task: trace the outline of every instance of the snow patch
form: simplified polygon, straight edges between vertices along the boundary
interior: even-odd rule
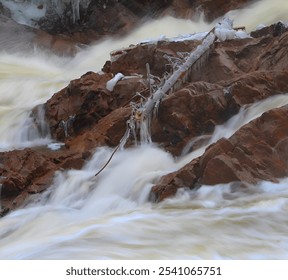
[[[124,75],[121,73],[117,73],[113,78],[106,83],[106,86],[107,90],[112,91],[113,91],[114,88],[118,81],[124,78]]]
[[[263,24],[259,24],[256,28],[257,31],[262,29],[266,27],[267,26]]]
[[[235,38],[236,31],[233,28],[233,20],[229,19],[230,18],[225,18],[220,22],[216,24],[215,29],[215,34],[220,41],[222,41],[231,40]]]
[[[171,38],[168,40],[174,42],[191,41],[195,41],[193,40],[199,41],[203,40],[203,38],[209,33],[207,32],[202,32],[198,33],[190,34],[185,34],[181,35],[178,37]]]
[[[61,149],[65,144],[63,143],[51,143],[47,145],[48,148],[54,151]]]
[[[238,30],[239,31],[236,31],[235,36],[238,40],[239,39],[251,38],[251,37],[246,31],[242,30]]]

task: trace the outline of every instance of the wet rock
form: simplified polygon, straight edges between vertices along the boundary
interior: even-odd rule
[[[242,106],[256,102],[277,94],[288,92],[288,87],[286,82],[288,78],[288,72],[275,71],[273,72],[257,72],[244,75],[239,78],[217,84],[213,84],[205,82],[196,82],[188,85],[165,98],[159,107],[158,116],[153,122],[152,133],[152,140],[158,143],[173,154],[179,156],[190,140],[199,135],[210,135],[214,130],[215,126],[223,123],[237,113]]]
[[[41,30],[37,30],[36,32],[35,30],[35,36],[33,39],[34,44],[38,45],[41,48],[43,48],[53,52],[54,53],[61,56],[73,56],[77,53],[81,46],[79,43],[79,40],[76,40],[66,35],[52,35],[46,32]]]
[[[82,167],[85,161],[80,154],[65,148],[54,152],[46,147],[30,148],[22,150],[17,150],[6,152],[0,152],[0,174],[1,194],[1,205],[6,209],[5,212],[9,212],[10,210],[18,207],[32,194],[39,193],[47,189],[47,186],[52,183],[54,171],[61,169],[78,169]]]
[[[288,137],[288,126],[287,122],[288,112],[288,106],[266,112],[260,117],[243,127],[228,139],[223,138],[209,147],[201,157],[197,158],[179,170],[163,177],[158,184],[153,187],[151,191],[150,199],[154,201],[160,201],[175,194],[179,188],[186,188],[193,189],[197,188],[201,185],[213,185],[229,183],[237,181],[254,184],[262,180],[277,182],[277,178],[281,178],[288,175],[288,154],[286,146]]]
[[[123,34],[132,29],[146,18],[153,18],[158,16],[162,10],[168,6],[171,1],[164,0],[162,1],[142,1],[134,0],[130,1],[122,0],[102,0],[98,1],[79,1],[78,9],[72,7],[71,1],[62,1],[56,9],[49,1],[45,6],[46,12],[45,16],[36,21],[37,22],[36,26],[41,30],[47,32],[52,35],[59,35],[59,34],[71,37],[72,41],[77,41],[78,43],[87,44],[99,39],[106,35],[116,35]],[[38,9],[44,8],[38,5]]]
[[[280,36],[275,37],[274,39],[265,50],[259,57],[259,61],[257,65],[257,70],[275,70],[284,71],[288,69],[288,63],[287,59],[288,51],[288,29],[286,29],[286,31]]]
[[[46,117],[48,121],[51,133],[54,138],[61,141],[68,137],[74,136],[83,130],[91,127],[91,123],[98,120],[112,110],[109,106],[113,99],[113,97],[106,88],[106,82],[111,79],[111,75],[105,75],[103,76],[90,72],[84,75],[79,79],[71,81],[68,86],[53,96],[45,105]]]
[[[221,86],[204,82],[198,82],[186,86],[182,89],[168,96],[160,105],[157,120],[156,118],[153,124],[152,135],[152,140],[159,143],[167,150],[168,150],[175,155],[180,155],[184,147],[189,141],[189,140],[198,135],[203,135],[211,133],[213,130],[215,125],[222,123],[238,112],[239,107],[232,98],[225,96],[223,89]]]
[[[229,11],[234,10],[241,8],[245,7],[244,6],[253,2],[253,0],[241,0],[239,1],[231,0],[225,1],[227,0],[200,0],[198,1],[192,1],[194,6],[198,11],[202,11],[208,21],[212,21],[217,18],[221,17]]]
[[[56,168],[51,159],[43,154],[36,152],[31,149],[26,149],[24,150],[1,153],[1,166],[0,170],[1,178],[1,182],[2,187],[1,194],[2,205],[9,209],[10,208],[16,206],[20,206],[15,203],[13,204],[14,199],[18,197],[21,193],[24,197],[28,195],[27,189],[33,186],[39,186],[40,181],[47,183],[51,181],[51,176]]]
[[[257,38],[265,36],[271,35],[275,37],[277,36],[281,36],[283,33],[287,31],[287,27],[282,22],[278,22],[278,23],[273,24],[269,26],[266,26],[262,28],[251,32],[251,36],[254,38]]]
[[[200,13],[203,13],[207,21],[212,21],[224,15],[229,11],[241,8],[245,7],[244,6],[253,2],[253,0],[243,0],[239,1],[231,0],[182,0],[174,0],[165,10],[162,14],[169,15],[176,17],[187,18],[198,17]]]
[[[134,77],[118,82],[111,93],[106,87],[106,83],[111,79],[113,75],[109,74],[100,75],[92,72],[88,72],[79,79],[71,81],[68,86],[56,94],[45,104],[46,114],[46,118],[49,125],[52,136],[56,139],[62,141],[80,134],[86,130],[92,129],[100,120],[116,109],[125,106],[129,105],[129,101],[135,96],[136,92],[142,92],[146,89],[145,82],[141,77]]]
[[[11,13],[9,9],[2,5],[4,4],[0,3],[0,15],[2,15],[6,17],[11,17]]]

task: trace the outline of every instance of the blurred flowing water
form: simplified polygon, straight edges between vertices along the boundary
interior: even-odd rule
[[[277,183],[263,182],[244,190],[235,190],[232,184],[213,186],[204,186],[195,191],[187,190],[180,190],[175,197],[158,204],[148,203],[148,197],[151,187],[162,176],[181,167],[204,152],[205,146],[190,153],[184,152],[182,156],[176,159],[155,145],[144,145],[139,147],[123,150],[116,153],[108,167],[98,176],[93,176],[103,165],[112,153],[111,149],[104,147],[98,148],[90,161],[80,170],[57,172],[51,187],[43,194],[33,197],[28,205],[11,213],[0,220],[0,259],[284,259],[288,257],[288,244],[287,240],[288,224],[288,195],[287,178]],[[20,148],[47,144],[52,142],[48,135],[44,138],[31,128],[30,110],[36,105],[43,103],[72,80],[89,71],[99,71],[109,56],[110,51],[142,41],[153,40],[164,34],[168,37],[197,32],[208,31],[213,25],[200,20],[196,22],[176,19],[170,17],[145,24],[126,37],[119,39],[108,39],[91,46],[79,52],[74,58],[60,57],[34,47],[28,50],[23,48],[25,42],[17,39],[12,32],[8,38],[7,33],[0,30],[0,39],[5,37],[5,44],[0,43],[0,150],[5,151]],[[288,2],[284,0],[271,1],[262,0],[240,11],[230,12],[237,25],[244,25],[251,29],[262,23],[267,24],[280,20],[287,20]],[[222,137],[229,137],[242,126],[268,110],[288,104],[288,95],[279,95],[243,108],[238,114],[223,125],[216,128],[208,144],[213,143]],[[9,51],[9,44],[13,45],[13,52]]]

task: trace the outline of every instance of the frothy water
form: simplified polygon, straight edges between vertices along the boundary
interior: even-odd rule
[[[262,0],[260,1],[256,1],[252,4],[243,9],[241,9],[234,11],[228,12],[227,15],[234,19],[235,26],[246,26],[248,31],[255,30],[255,28],[261,24],[268,25],[275,23],[279,21],[286,23],[288,22],[288,2],[285,0],[277,0],[273,1],[269,0]]]
[[[287,179],[283,179],[280,183],[263,182],[258,185],[242,189],[234,184],[202,187],[195,191],[181,189],[175,197],[158,204],[152,204],[147,200],[151,187],[162,176],[180,168],[192,159],[202,154],[206,147],[191,152],[185,151],[182,157],[176,159],[155,145],[144,145],[139,147],[118,151],[108,166],[97,177],[93,176],[105,163],[111,154],[111,149],[104,147],[97,149],[92,159],[80,170],[57,172],[52,185],[45,193],[32,197],[26,206],[11,213],[0,220],[0,259],[232,259],[284,259],[288,257],[287,223],[288,199]],[[109,56],[110,51],[141,41],[154,40],[163,34],[170,37],[184,34],[209,30],[212,26],[202,21],[196,22],[166,18],[158,21],[147,23],[124,38],[107,40],[88,47],[80,52],[73,58],[58,57],[35,48],[28,53],[23,53],[19,44],[19,50],[13,54],[2,51],[0,55],[0,149],[3,150],[49,143],[49,137],[44,139],[31,130],[30,110],[35,106],[44,102],[55,92],[67,85],[70,80],[78,77],[88,71],[99,71]],[[279,95],[243,108],[239,114],[221,126],[217,127],[208,144],[212,143],[223,137],[229,137],[242,126],[268,110],[288,103],[288,95]],[[273,20],[286,20],[288,7],[285,0],[272,1],[275,12],[271,13],[270,1],[262,0],[243,10],[233,14],[236,18],[236,24],[253,28],[261,23],[266,24]],[[270,15],[276,16],[271,20]]]
[[[219,259],[243,259],[273,259],[287,258],[287,238],[285,233],[288,229],[287,219],[288,199],[287,178],[278,184],[266,182],[245,189],[237,188],[237,184],[231,184],[215,186],[204,186],[195,191],[180,190],[175,198],[169,199],[157,205],[149,203],[147,200],[151,186],[162,176],[183,166],[187,160],[187,156],[176,160],[169,154],[153,145],[146,145],[135,148],[119,151],[105,170],[96,177],[94,175],[103,165],[111,154],[111,148],[98,148],[93,157],[82,170],[73,170],[57,173],[52,187],[43,194],[33,197],[32,202],[22,209],[15,211],[0,220],[0,259],[8,258],[31,259],[115,259],[135,258],[140,259],[155,259],[159,258],[174,259]],[[239,113],[237,117],[244,122],[255,117],[259,114],[256,109],[254,114],[248,108]],[[278,96],[270,99],[269,103],[279,107],[279,100],[288,103],[288,96]],[[228,131],[236,130],[239,123],[231,121],[225,124]],[[255,105],[266,111],[268,102],[264,101]],[[222,127],[222,137],[227,131]],[[216,129],[217,137],[221,137]],[[194,157],[192,152],[189,157]]]
[[[244,191],[231,191],[231,186],[225,185],[203,187],[196,191],[182,191],[174,198],[158,205],[152,205],[146,202],[140,205],[133,201],[117,201],[109,212],[99,214],[98,209],[102,210],[102,205],[108,202],[104,199],[103,204],[98,204],[99,200],[87,199],[87,204],[83,209],[52,205],[48,203],[17,211],[2,219],[1,224],[0,258],[35,259],[162,259],[273,259],[287,258],[287,219],[288,201],[287,180],[283,180],[280,184],[264,183],[258,186],[252,186]]]
[[[227,122],[222,125],[216,126],[214,131],[211,137],[205,137],[207,144],[201,147],[190,153],[188,153],[189,151],[197,140],[203,139],[203,136],[200,136],[193,139],[184,147],[181,160],[179,162],[178,167],[182,166],[190,161],[195,158],[200,156],[204,153],[206,148],[220,139],[224,137],[227,138],[231,137],[236,131],[246,124],[262,115],[263,113],[275,108],[279,108],[280,107],[288,104],[288,93],[283,95],[277,95],[255,103],[251,105],[244,106],[240,109],[239,113],[230,118]]]

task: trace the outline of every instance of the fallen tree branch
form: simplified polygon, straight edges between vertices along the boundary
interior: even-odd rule
[[[151,138],[150,127],[151,117],[154,110],[157,110],[161,101],[180,79],[186,75],[190,70],[210,48],[214,43],[218,39],[223,41],[224,36],[224,40],[229,39],[237,30],[244,29],[245,31],[245,27],[233,28],[233,22],[228,18],[226,18],[207,33],[195,50],[188,54],[183,64],[177,64],[177,67],[173,67],[174,71],[167,79],[164,75],[164,81],[158,88],[154,90],[151,83],[151,76],[149,64],[146,64],[148,89],[144,90],[150,90],[150,97],[146,99],[141,98],[140,103],[130,103],[132,107],[132,112],[127,124],[127,129],[118,146],[114,150],[106,163],[95,175],[96,176],[100,174],[107,166],[119,148],[123,148],[125,145],[131,133],[134,137],[137,144],[136,133],[136,128],[140,130],[140,138],[142,143],[152,142]],[[132,101],[137,95],[136,95],[128,101]],[[141,93],[137,96],[141,97]]]

